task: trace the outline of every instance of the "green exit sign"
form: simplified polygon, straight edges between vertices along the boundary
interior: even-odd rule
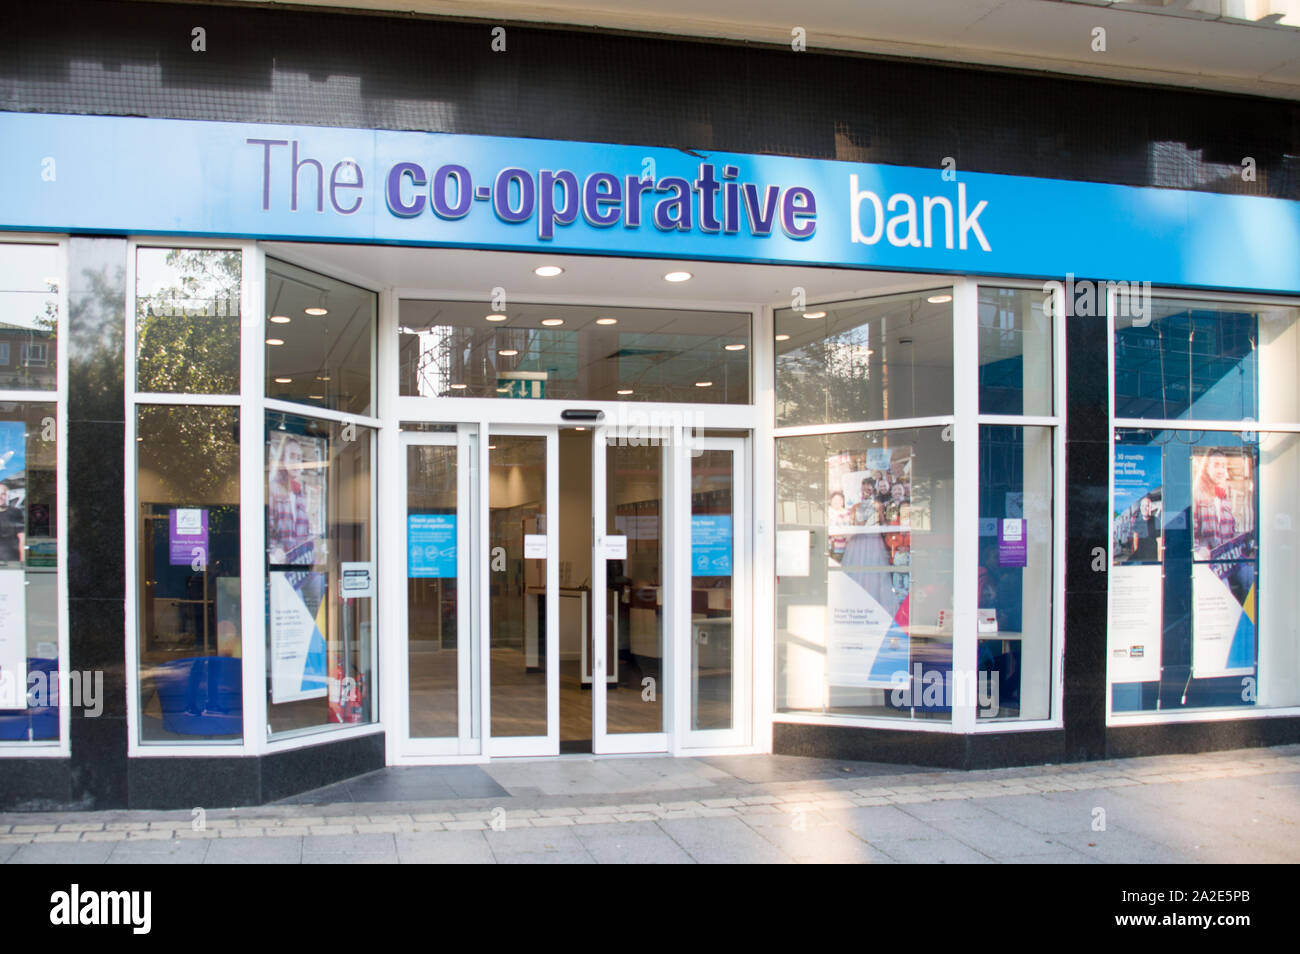
[[[545,399],[546,372],[527,372],[517,371],[499,373],[496,387],[497,395],[501,397],[514,398]]]

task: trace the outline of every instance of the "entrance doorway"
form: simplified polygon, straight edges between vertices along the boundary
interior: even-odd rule
[[[747,706],[743,673],[747,666],[742,577],[745,551],[741,467],[743,438],[684,438],[682,429],[638,429],[635,433],[599,424],[566,427],[486,425],[461,424],[434,431],[404,430],[407,577],[405,594],[407,749],[412,755],[522,756],[667,752],[688,745],[743,745]]]

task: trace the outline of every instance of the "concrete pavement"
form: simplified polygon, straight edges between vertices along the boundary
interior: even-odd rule
[[[268,806],[240,809],[196,805],[201,811],[0,814],[0,861],[7,863],[654,863],[929,862],[1018,863],[1300,862],[1300,745],[1275,748],[968,772],[777,756],[706,758],[567,758],[470,766],[391,768]]]

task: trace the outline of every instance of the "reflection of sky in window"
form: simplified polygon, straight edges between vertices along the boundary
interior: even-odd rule
[[[57,245],[2,245],[0,249],[0,324],[31,329],[40,327],[39,322],[57,311],[58,257]]]

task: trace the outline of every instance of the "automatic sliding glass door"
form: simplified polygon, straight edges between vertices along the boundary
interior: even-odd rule
[[[633,436],[612,428],[599,428],[593,446],[593,618],[596,622],[592,656],[593,751],[598,754],[667,751],[666,720],[671,647],[666,635],[667,606],[666,533],[668,525],[665,491],[666,461],[669,449],[663,435],[641,429]]]
[[[488,754],[495,756],[553,755],[559,753],[559,671],[558,504],[558,440],[555,428],[521,429],[489,428],[486,479],[487,508],[485,534],[479,565],[484,568],[487,589],[484,657],[489,732]]]

